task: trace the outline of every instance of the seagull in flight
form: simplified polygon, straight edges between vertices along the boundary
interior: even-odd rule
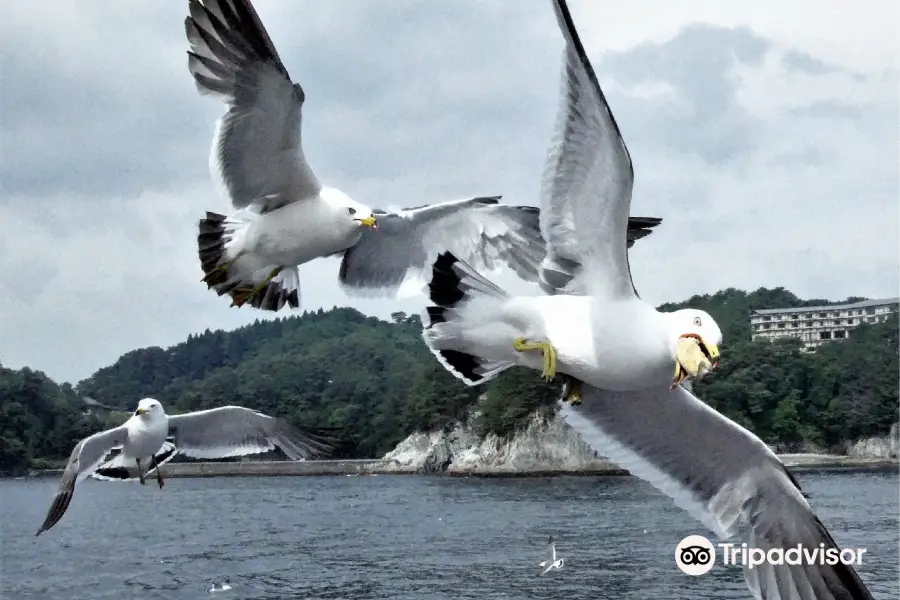
[[[204,282],[219,295],[230,295],[233,307],[248,304],[265,312],[300,307],[299,265],[321,257],[341,257],[338,281],[347,295],[369,297],[409,294],[421,290],[430,263],[441,250],[450,250],[482,269],[496,270],[504,263],[525,281],[536,281],[539,262],[545,253],[537,207],[499,204],[500,195],[472,197],[393,211],[375,208],[354,200],[345,193],[320,181],[308,162],[301,143],[301,119],[307,91],[292,80],[250,0],[189,0],[185,28],[189,46],[188,67],[200,94],[216,97],[228,106],[215,131],[209,163],[214,180],[223,188],[234,209],[230,215],[210,212],[200,221],[197,241]],[[644,236],[661,221],[653,218],[638,218],[632,223],[633,237]]]
[[[625,241],[634,175],[631,157],[576,30],[565,0],[550,0],[565,42],[557,132],[546,163],[540,219],[548,249],[540,269],[540,283],[547,296],[512,297],[450,251],[435,260],[427,292],[432,303],[422,316],[425,342],[446,369],[471,386],[480,384],[517,365],[539,370],[550,380],[558,370],[569,378],[560,405],[560,415],[596,452],[656,487],[722,539],[742,535],[748,546],[765,551],[801,547],[831,552],[841,549],[814,512],[796,479],[762,440],[702,402],[692,392],[690,382],[715,368],[723,335],[715,320],[703,311],[691,309],[662,313],[638,296],[632,278]],[[852,566],[839,561],[835,564],[761,565],[744,571],[746,586],[757,600],[870,600],[874,598]],[[678,266],[703,261],[685,249],[685,255],[671,258]]]
[[[549,557],[537,565],[545,570],[540,575],[544,575],[552,569],[561,569],[564,563],[564,559],[562,558],[557,559],[557,555],[554,541],[552,535],[549,538]]]
[[[135,471],[141,484],[145,484],[147,476],[154,472],[160,489],[164,486],[164,479],[159,467],[160,463],[171,459],[176,452],[195,458],[221,458],[266,452],[278,447],[291,459],[323,458],[332,452],[334,445],[326,430],[296,428],[283,421],[244,407],[228,406],[176,415],[167,415],[160,402],[152,397],[140,400],[134,414],[122,425],[87,437],[78,442],[73,450],[48,513],[36,536],[53,527],[64,515],[73,497],[76,483],[90,475],[103,465],[106,479],[130,480],[130,473]],[[120,454],[104,465],[108,455],[113,449],[120,449]]]

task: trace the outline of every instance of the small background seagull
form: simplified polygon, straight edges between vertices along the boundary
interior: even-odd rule
[[[560,558],[558,560],[554,542],[552,536],[549,536],[549,555],[547,559],[541,562],[538,566],[544,569],[541,574],[542,575],[554,568],[559,569],[564,565],[564,559]]]

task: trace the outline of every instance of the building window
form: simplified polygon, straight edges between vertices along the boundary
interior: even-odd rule
[[[785,323],[779,323],[778,326],[779,329],[784,329],[785,327]]]
[[[831,336],[831,332],[829,331],[822,331],[824,332],[820,332],[819,337],[820,340],[827,340],[832,339]]]
[[[846,338],[846,331],[842,330],[839,330],[834,332],[834,339],[842,339]]]

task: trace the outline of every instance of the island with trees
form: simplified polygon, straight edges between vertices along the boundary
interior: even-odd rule
[[[344,439],[338,458],[380,458],[415,431],[434,431],[465,420],[477,408],[479,435],[511,436],[537,413],[550,419],[560,392],[558,383],[544,383],[536,371],[514,368],[482,387],[467,387],[444,370],[427,350],[421,338],[420,317],[396,312],[390,321],[369,317],[352,308],[336,308],[258,322],[232,331],[205,331],[167,349],[152,347],[131,351],[76,385],[58,384],[37,370],[0,368],[0,472],[11,474],[61,466],[79,438],[124,420],[141,397],[157,397],[171,413],[238,403],[304,425],[339,429]],[[799,340],[751,341],[748,313],[755,309],[835,304],[824,300],[801,300],[785,289],[760,289],[752,292],[730,289],[660,306],[661,311],[691,306],[707,310],[720,323],[725,337],[719,369],[693,387],[698,397],[784,453],[812,448],[840,453],[848,441],[886,434],[897,419],[900,358],[897,315],[882,323],[860,325],[848,339],[826,343],[813,352],[803,352]]]

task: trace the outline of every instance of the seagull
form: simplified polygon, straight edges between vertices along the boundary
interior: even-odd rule
[[[555,544],[551,535],[549,538],[549,546],[550,554],[549,558],[541,562],[538,566],[545,569],[541,574],[542,576],[554,568],[559,569],[563,566],[564,562],[562,558],[557,559]]]
[[[123,425],[88,436],[77,443],[72,452],[52,504],[36,536],[54,526],[64,515],[73,497],[76,483],[93,473],[105,460],[112,449],[120,448],[121,452],[106,468],[106,479],[127,479],[130,471],[135,470],[142,486],[151,472],[155,472],[159,488],[163,487],[164,479],[159,467],[160,461],[171,459],[175,452],[196,458],[223,458],[270,451],[277,446],[292,460],[323,457],[329,454],[334,446],[326,431],[293,427],[283,421],[244,407],[228,406],[176,415],[167,415],[159,401],[150,397],[140,400],[134,413]],[[166,441],[170,435],[173,442]]]
[[[449,252],[442,253],[434,263],[427,293],[432,303],[423,315],[424,340],[445,368],[471,386],[485,382],[512,365],[531,367],[551,379],[557,368],[570,377],[560,402],[560,416],[597,452],[655,487],[724,540],[740,534],[749,546],[766,551],[773,548],[837,549],[837,544],[812,509],[795,478],[761,439],[703,403],[692,392],[690,382],[714,368],[722,341],[721,329],[706,312],[688,309],[663,314],[639,298],[632,279],[624,240],[634,178],[632,160],[575,28],[565,0],[551,0],[565,43],[557,135],[546,164],[540,220],[548,248],[541,265],[540,281],[545,297],[512,297]],[[759,600],[869,599],[873,597],[851,565],[838,564],[763,565],[743,571],[748,589]]]
[[[341,256],[338,281],[348,295],[375,297],[421,289],[428,266],[439,249],[450,249],[485,269],[495,269],[497,260],[505,263],[527,282],[536,281],[538,264],[545,250],[536,207],[500,205],[500,196],[482,196],[393,211],[372,208],[319,181],[308,163],[301,145],[301,119],[306,93],[299,83],[294,83],[250,0],[190,0],[185,26],[188,43],[188,66],[200,94],[217,97],[229,107],[217,124],[210,157],[211,176],[223,187],[235,211],[228,216],[208,211],[199,223],[198,252],[206,284],[219,295],[229,294],[235,307],[247,304],[264,311],[279,311],[284,305],[300,308],[299,265],[321,257]],[[643,227],[659,224],[649,218]]]

